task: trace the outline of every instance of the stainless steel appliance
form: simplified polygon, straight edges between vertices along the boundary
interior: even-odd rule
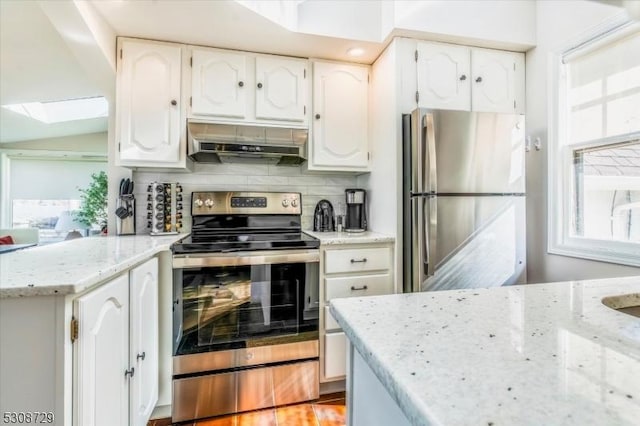
[[[318,332],[319,304],[319,241],[301,233],[301,197],[299,193],[221,192],[193,192],[192,197],[192,232],[190,237],[172,246],[174,283],[173,374],[172,421],[177,422],[315,399],[319,394]]]
[[[183,211],[182,186],[178,183],[171,183],[153,182],[147,186],[147,227],[150,228],[150,235],[167,235],[176,234],[182,229],[182,209]]]
[[[286,165],[297,166],[306,160],[308,129],[259,126],[255,125],[238,125],[189,121],[188,126],[188,154],[194,161],[208,163],[231,163],[235,162]]]
[[[346,207],[346,216],[345,231],[350,232],[363,232],[367,229],[366,206],[366,191],[362,189],[345,189]]]
[[[525,218],[524,115],[417,109],[412,114],[403,116],[403,160],[404,260],[404,290],[408,292],[496,286],[524,283],[526,279]]]
[[[315,208],[314,215],[314,226],[312,230],[322,232],[331,232],[335,231],[335,219],[334,210],[332,204],[327,200],[323,199],[318,202]]]

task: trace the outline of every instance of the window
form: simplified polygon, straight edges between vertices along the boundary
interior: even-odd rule
[[[31,227],[39,229],[39,244],[46,244],[64,240],[74,225],[67,225],[61,228],[58,222],[60,218],[78,210],[81,204],[79,188],[88,188],[91,178],[91,174],[106,170],[106,162],[102,159],[95,161],[89,161],[81,158],[71,159],[62,157],[58,158],[45,158],[29,157],[25,155],[9,156],[8,179],[8,204],[5,213],[9,227],[21,228]],[[82,225],[78,224],[77,230],[85,234],[92,232],[84,229]]]
[[[550,230],[549,251],[554,253],[640,266],[640,25],[625,23],[578,46],[565,52],[557,58],[557,110],[552,112],[557,120],[556,136],[550,140]]]

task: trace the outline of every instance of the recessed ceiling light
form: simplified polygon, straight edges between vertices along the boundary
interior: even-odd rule
[[[364,49],[359,47],[356,47],[348,49],[346,53],[350,56],[359,57],[357,56],[362,56],[364,53]]]
[[[72,99],[68,100],[47,102],[35,102],[18,104],[2,105],[2,107],[17,113],[48,124],[71,121],[105,117],[108,115],[108,101],[103,97],[92,97],[88,98]]]

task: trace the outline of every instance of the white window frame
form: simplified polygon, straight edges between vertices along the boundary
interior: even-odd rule
[[[630,21],[625,13],[613,17],[550,54],[549,60],[548,115],[549,126],[548,141],[548,180],[547,184],[548,196],[548,253],[625,265],[640,266],[640,244],[628,242],[603,240],[571,236],[570,221],[572,213],[572,191],[574,175],[572,164],[573,160],[572,155],[574,149],[619,142],[623,140],[628,140],[629,134],[620,137],[602,138],[596,144],[592,141],[581,145],[575,144],[564,148],[560,142],[567,139],[565,133],[567,120],[566,113],[566,76],[563,71],[563,57],[574,52],[591,50],[637,31],[640,27],[640,23]],[[640,138],[640,131],[632,134]]]

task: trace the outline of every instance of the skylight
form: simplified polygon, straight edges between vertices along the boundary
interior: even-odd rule
[[[18,104],[2,105],[2,107],[17,113],[48,124],[105,117],[108,115],[108,101],[103,97],[92,97],[90,98],[85,98],[46,102],[35,102]]]

